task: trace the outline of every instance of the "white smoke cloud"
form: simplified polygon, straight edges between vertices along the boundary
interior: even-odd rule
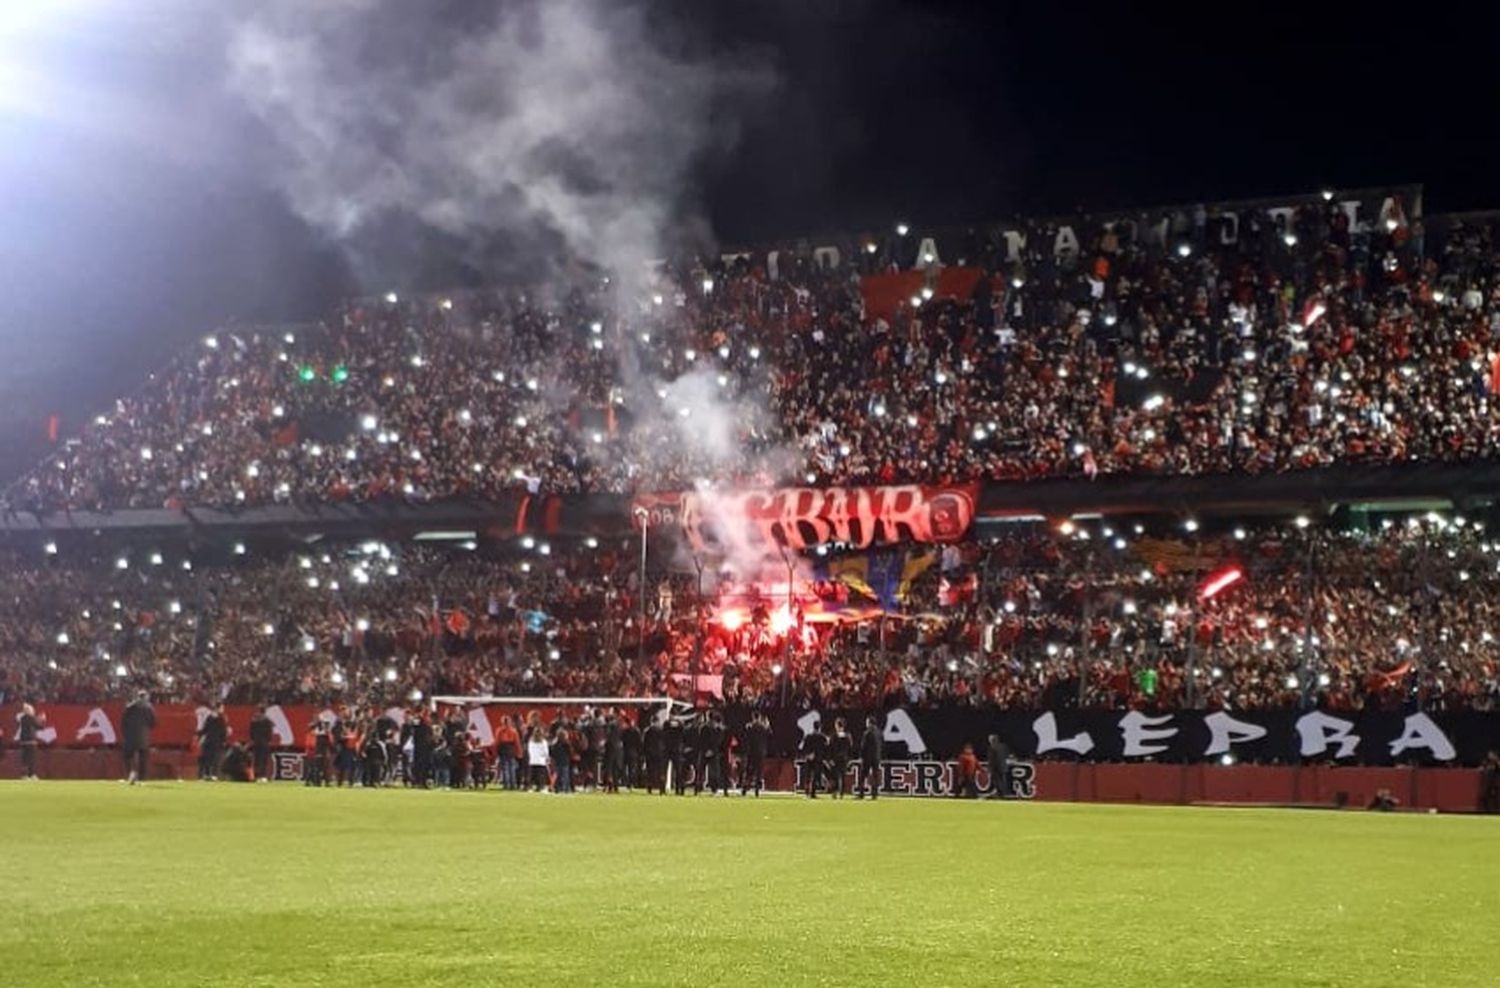
[[[251,6],[228,34],[230,86],[265,124],[276,142],[276,179],[296,213],[357,253],[361,238],[392,218],[408,219],[480,252],[499,238],[522,250],[547,251],[610,268],[629,281],[662,254],[665,235],[691,215],[691,170],[706,152],[732,141],[734,114],[717,111],[768,89],[771,74],[753,60],[684,55],[669,26],[655,23],[637,4],[620,0],[533,0],[479,13],[442,0],[395,4],[372,0],[271,0]]]

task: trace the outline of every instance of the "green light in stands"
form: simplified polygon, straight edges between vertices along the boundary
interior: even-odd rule
[[[337,365],[333,370],[331,376],[332,380],[336,383],[342,383],[348,379],[349,375],[347,368],[343,365]]]
[[[316,377],[316,373],[313,367],[309,365],[304,365],[299,369],[298,374],[299,380],[304,383],[311,383]]]

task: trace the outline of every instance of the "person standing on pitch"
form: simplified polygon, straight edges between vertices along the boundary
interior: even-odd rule
[[[991,790],[986,798],[993,799],[1003,799],[1007,792],[1007,777],[1010,752],[1008,747],[997,733],[988,736],[988,742],[986,758]]]
[[[209,711],[197,733],[199,745],[198,774],[199,781],[217,780],[220,766],[227,743],[228,735],[228,728],[222,704],[215,704]]]
[[[520,753],[520,736],[510,715],[504,715],[495,733],[495,744],[501,787],[509,792],[517,789],[517,766]]]
[[[663,729],[666,758],[672,774],[672,787],[676,795],[683,795],[685,788],[685,778],[687,763],[684,735],[684,726],[680,718],[670,716]],[[665,788],[661,791],[665,794]]]
[[[881,785],[883,744],[883,737],[876,718],[870,715],[866,721],[860,744],[860,764],[861,788],[855,798],[863,798],[867,793],[872,800],[878,798],[878,792]]]
[[[127,780],[130,785],[146,782],[151,735],[157,721],[146,690],[139,690],[134,700],[126,707],[122,717],[122,750],[128,774]]]
[[[539,723],[528,727],[528,737],[526,742],[527,764],[529,772],[529,781],[534,792],[542,792],[547,789],[549,782],[548,764],[549,756],[549,748],[545,734]]]
[[[17,737],[22,765],[21,779],[33,781],[38,779],[36,768],[38,743],[38,732],[44,722],[44,717],[37,714],[32,704],[24,703],[17,718],[18,724],[18,732]]]
[[[665,795],[666,791],[665,777],[666,755],[666,745],[664,728],[655,717],[651,715],[642,733],[642,744],[646,765],[645,788],[648,794],[654,789],[660,794]]]
[[[844,797],[849,765],[852,757],[853,741],[848,733],[843,718],[836,718],[833,733],[829,740],[829,763],[832,776],[831,780],[834,797],[840,799]]]
[[[711,795],[716,792],[722,795],[727,795],[727,757],[726,753],[727,733],[719,711],[710,711],[701,729],[700,738],[702,749],[698,762],[703,766],[702,773],[707,777],[701,782],[708,786]]]
[[[740,770],[740,788],[742,797],[753,787],[756,796],[759,796],[763,788],[764,764],[770,733],[769,721],[763,712],[757,711],[752,715],[743,732],[744,759]]]
[[[257,783],[269,782],[270,758],[274,730],[273,724],[268,715],[266,707],[262,705],[257,708],[257,712],[249,726],[249,735],[252,758],[252,774]]]
[[[824,761],[828,747],[828,737],[820,730],[813,730],[807,734],[802,743],[802,752],[804,756],[805,786],[808,797],[815,799],[824,769]]]
[[[605,717],[604,758],[604,767],[603,778],[606,791],[613,793],[618,793],[625,771],[625,759],[623,733],[617,715],[612,712]]]
[[[627,790],[633,790],[640,787],[640,769],[643,739],[641,730],[634,715],[622,717],[623,721],[621,733],[621,739],[623,758],[623,783]]]

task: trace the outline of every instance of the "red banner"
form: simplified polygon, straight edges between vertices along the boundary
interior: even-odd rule
[[[854,488],[789,488],[728,492],[706,491],[636,496],[631,515],[636,526],[677,528],[696,550],[786,547],[799,550],[826,543],[841,543],[858,548],[906,542],[957,542],[963,538],[973,521],[978,490],[976,484],[949,486],[914,485]]]
[[[70,704],[38,704],[35,709],[45,720],[38,736],[42,746],[60,748],[115,747],[119,742],[124,703],[115,702],[96,705]],[[193,748],[197,731],[210,709],[205,705],[181,704],[158,704],[154,706],[156,726],[152,733],[152,745],[163,748]],[[339,713],[334,708],[308,704],[267,706],[267,715],[273,727],[273,745],[284,747],[302,747],[310,727],[316,718],[332,719]],[[468,723],[483,744],[490,745],[502,718],[509,715],[518,726],[536,709],[548,723],[562,710],[575,717],[581,710],[580,706],[499,704],[467,710]],[[250,723],[258,709],[251,705],[226,705],[225,712],[230,729],[229,742],[248,742]],[[8,748],[18,740],[20,704],[0,705],[0,725]],[[407,713],[400,707],[384,711],[401,724]],[[449,707],[439,708],[445,714]]]

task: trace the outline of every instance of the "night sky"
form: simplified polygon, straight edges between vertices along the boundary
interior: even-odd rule
[[[1404,8],[1398,21],[1371,5],[1193,5],[1173,14],[1125,4],[986,4],[788,0],[714,4],[667,2],[660,11],[693,46],[754,54],[775,66],[777,92],[742,112],[740,141],[702,166],[697,190],[712,228],[724,244],[739,244],[832,231],[977,222],[1007,216],[1306,192],[1322,188],[1421,182],[1428,213],[1500,206],[1493,124],[1500,88],[1489,24],[1462,13],[1432,19],[1422,7]],[[0,477],[14,477],[45,453],[45,418],[59,412],[66,436],[116,396],[134,389],[177,348],[224,320],[313,319],[356,286],[336,251],[320,241],[233,155],[193,153],[226,140],[196,94],[209,61],[167,56],[151,44],[70,37],[56,40],[51,63],[98,86],[127,89],[191,125],[171,153],[0,102],[0,361]],[[413,288],[441,289],[439,267],[410,275]]]

